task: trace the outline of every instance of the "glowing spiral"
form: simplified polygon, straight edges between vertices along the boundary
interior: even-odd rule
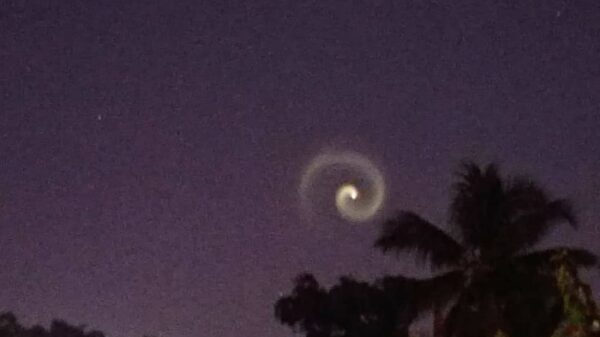
[[[337,213],[343,218],[350,221],[359,222],[371,219],[382,207],[385,195],[385,185],[383,176],[379,169],[366,157],[358,153],[350,151],[342,152],[325,152],[314,157],[305,169],[302,176],[299,190],[303,205],[305,209],[312,210],[316,207],[321,207],[323,203],[334,203]],[[320,201],[321,194],[313,192],[317,187],[330,184],[324,188],[326,197]],[[335,189],[335,195],[329,193],[330,188]]]

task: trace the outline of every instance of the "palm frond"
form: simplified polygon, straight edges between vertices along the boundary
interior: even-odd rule
[[[551,221],[565,221],[574,228],[578,228],[578,221],[576,213],[572,203],[566,199],[556,199],[548,204],[549,217]]]
[[[522,176],[508,180],[505,184],[503,194],[499,201],[499,217],[497,222],[501,225],[496,228],[492,242],[488,246],[495,256],[509,256],[532,247],[540,241],[542,237],[559,224],[567,222],[575,227],[577,222],[573,208],[568,200],[562,199],[552,200],[548,194],[537,184],[528,178]]]
[[[519,267],[531,270],[534,268],[547,268],[552,267],[553,259],[554,258],[564,254],[575,267],[590,268],[598,265],[598,257],[593,253],[585,249],[566,247],[557,247],[549,249],[541,250],[517,256],[513,259],[514,263]]]
[[[511,179],[507,184],[506,191],[507,199],[509,200],[512,211],[513,210],[536,208],[547,203],[548,199],[547,193],[542,187],[526,176],[518,176]]]
[[[416,251],[420,258],[429,262],[435,267],[449,266],[457,264],[460,260],[463,253],[463,247],[446,233],[414,213],[405,211],[400,213],[395,217],[389,220],[384,223],[382,233],[376,241],[374,245],[385,253],[392,251],[399,253],[403,251]]]
[[[535,245],[547,234],[554,228],[560,224],[568,223],[575,227],[577,222],[573,209],[569,201],[564,199],[557,199],[527,210],[521,210],[517,216],[507,225],[505,243],[511,252],[515,252],[527,249]]]

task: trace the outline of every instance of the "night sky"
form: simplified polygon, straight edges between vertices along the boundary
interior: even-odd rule
[[[166,1],[1,0],[0,15],[0,310],[12,310],[26,323],[48,324],[55,317],[101,329],[112,337],[141,337],[143,333],[167,337],[290,336],[291,332],[273,319],[273,303],[291,288],[294,275],[310,270],[326,285],[345,273],[367,281],[387,273],[425,274],[408,259],[385,258],[371,247],[378,231],[378,221],[355,224],[332,218],[309,224],[298,207],[298,186],[302,169],[322,148],[333,146],[360,152],[371,158],[385,175],[388,194],[380,217],[399,209],[414,209],[443,225],[454,173],[461,159],[498,162],[504,172],[530,174],[555,195],[575,200],[581,222],[579,232],[566,228],[553,233],[547,243],[579,245],[600,253],[600,2],[596,0],[492,0],[346,1],[338,0]],[[600,298],[600,272],[585,274]]]

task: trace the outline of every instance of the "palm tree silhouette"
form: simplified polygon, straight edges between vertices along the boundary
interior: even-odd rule
[[[469,337],[493,336],[500,329],[512,337],[529,336],[549,336],[560,319],[561,311],[561,300],[552,272],[551,257],[560,252],[568,254],[576,267],[589,267],[596,264],[596,257],[587,250],[567,247],[559,247],[541,250],[532,250],[549,231],[560,224],[569,224],[575,228],[577,223],[571,206],[566,199],[553,199],[536,183],[525,177],[503,179],[495,165],[480,167],[470,162],[462,165],[450,208],[449,233],[434,225],[414,212],[403,211],[383,224],[382,232],[374,245],[385,253],[414,252],[420,260],[429,263],[432,268],[441,272],[434,277],[420,281],[416,303],[417,311],[446,309],[442,334],[438,330],[437,335]]]

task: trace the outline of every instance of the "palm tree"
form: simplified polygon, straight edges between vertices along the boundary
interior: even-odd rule
[[[449,233],[434,225],[421,216],[411,211],[403,211],[385,222],[375,245],[385,253],[415,252],[419,259],[429,263],[432,268],[441,272],[435,277],[421,281],[420,295],[416,305],[420,311],[443,307],[448,311],[443,324],[446,336],[493,336],[499,329],[511,336],[549,336],[560,319],[561,311],[561,300],[551,269],[550,258],[560,252],[566,252],[578,268],[596,265],[596,257],[587,250],[567,247],[560,247],[536,251],[532,250],[549,231],[558,225],[567,223],[576,228],[577,223],[572,208],[567,200],[551,198],[539,185],[524,177],[502,179],[495,164],[480,167],[472,163],[464,163],[461,169],[450,208]]]

